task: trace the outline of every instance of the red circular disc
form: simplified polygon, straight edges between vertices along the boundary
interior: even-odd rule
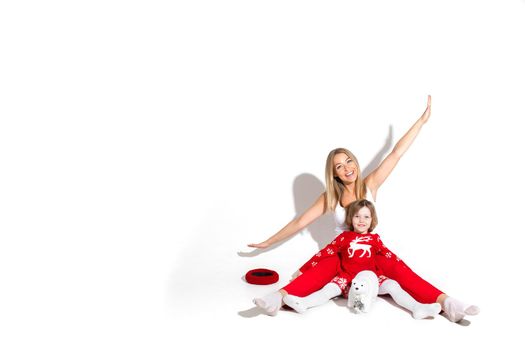
[[[277,272],[272,270],[260,268],[258,269],[254,269],[247,272],[245,276],[246,281],[251,284],[262,285],[272,284],[278,282],[279,276]]]

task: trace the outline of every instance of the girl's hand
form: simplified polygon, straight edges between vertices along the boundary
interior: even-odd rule
[[[422,120],[424,124],[425,123],[427,122],[431,114],[431,97],[429,94],[427,100],[427,105],[426,109],[421,117],[421,121]]]
[[[255,248],[264,249],[269,247],[270,245],[271,244],[264,242],[259,243],[255,244],[251,243],[253,244],[248,244],[248,247]]]

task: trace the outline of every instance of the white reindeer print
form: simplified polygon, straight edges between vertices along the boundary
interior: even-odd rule
[[[365,244],[360,244],[363,242],[367,242],[373,239],[369,236],[366,237],[357,237],[353,240],[352,240],[348,249],[348,253],[350,258],[352,258],[354,254],[357,250],[363,250],[362,254],[358,257],[362,257],[367,253],[368,253],[368,257],[371,257],[371,250],[370,252],[371,245]]]

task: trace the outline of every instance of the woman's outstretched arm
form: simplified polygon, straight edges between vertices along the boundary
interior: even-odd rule
[[[396,144],[391,152],[381,163],[377,168],[366,177],[364,181],[366,185],[371,192],[374,198],[375,199],[378,188],[383,184],[397,164],[400,159],[412,144],[422,127],[429,119],[431,112],[431,96],[429,95],[427,99],[427,107],[421,116]]]
[[[249,247],[262,249],[267,248],[283,240],[292,236],[324,214],[326,210],[326,196],[323,192],[310,208],[306,210],[303,214],[289,222],[288,224],[275,234],[264,241],[260,243],[256,243],[248,244]]]

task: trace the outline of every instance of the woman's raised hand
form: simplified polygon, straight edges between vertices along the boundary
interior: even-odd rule
[[[424,124],[425,123],[427,122],[431,114],[431,95],[428,95],[427,101],[427,105],[426,109],[421,117],[421,121],[422,120]]]

